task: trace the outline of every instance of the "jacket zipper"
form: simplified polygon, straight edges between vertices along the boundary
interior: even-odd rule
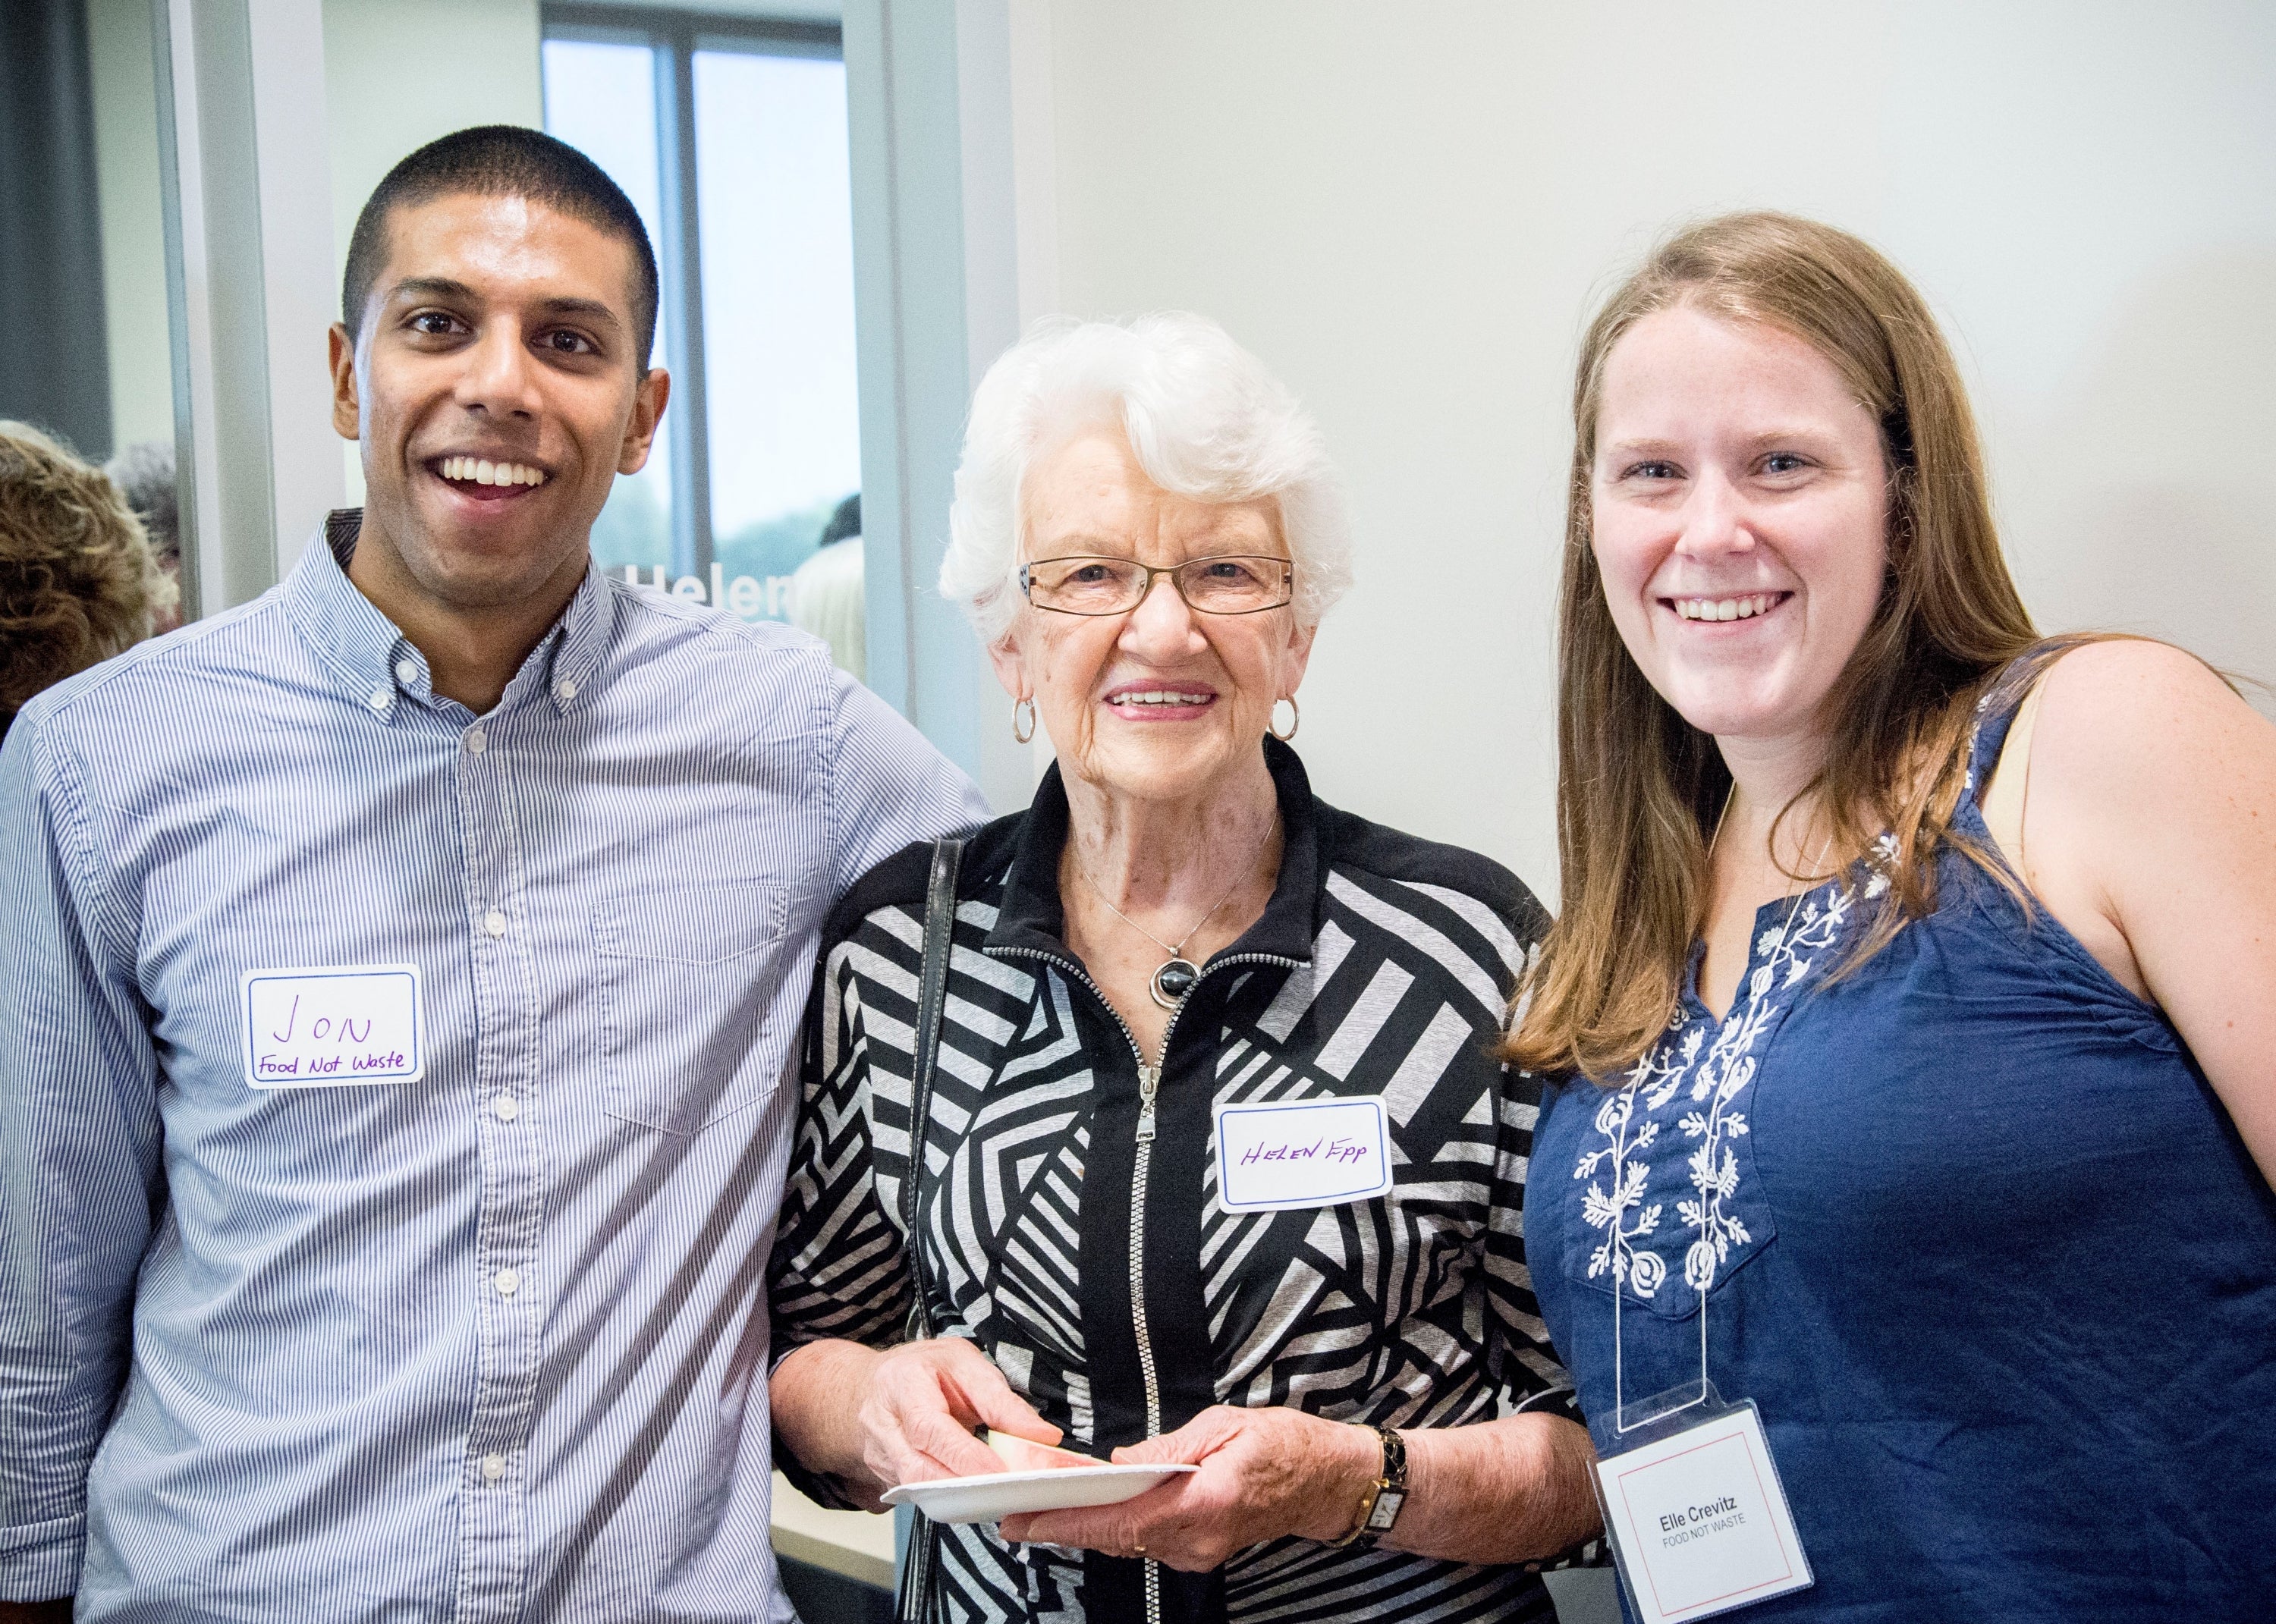
[[[1136,1062],[1141,1101],[1136,1130],[1129,1223],[1128,1277],[1134,1332],[1145,1399],[1147,1438],[1161,1433],[1161,1408],[1157,1369],[1151,1345],[1144,1293],[1145,1215],[1151,1151],[1157,1131],[1157,1099],[1165,1065],[1148,1065],[1139,1042],[1125,1020],[1080,963],[1036,949],[1006,948],[989,950],[995,957],[1032,957],[1057,966],[1085,985],[1113,1018],[1130,1044]],[[1160,1046],[1164,1063],[1182,1012],[1208,975],[1238,964],[1266,963],[1297,968],[1304,961],[1275,955],[1252,953],[1213,960],[1198,975],[1172,1013]],[[1149,1558],[1143,1564],[1147,1624],[1161,1624],[1160,1563]]]

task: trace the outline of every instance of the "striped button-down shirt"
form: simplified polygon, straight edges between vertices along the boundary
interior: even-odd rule
[[[486,717],[434,694],[422,656],[345,577],[355,516],[341,514],[277,591],[77,677],[25,708],[0,760],[0,1592],[17,1600],[78,1592],[83,1619],[598,1620],[783,1619],[770,1552],[767,1263],[798,1094],[785,1086],[821,921],[834,897],[884,854],[983,815],[970,783],[800,633],[751,626],[592,574]],[[340,1060],[392,1080],[335,1087]]]

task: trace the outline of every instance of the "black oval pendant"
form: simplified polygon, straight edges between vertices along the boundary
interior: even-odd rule
[[[1160,966],[1152,976],[1149,990],[1153,1000],[1163,1008],[1172,1009],[1198,980],[1200,972],[1197,967],[1181,958],[1173,957]]]

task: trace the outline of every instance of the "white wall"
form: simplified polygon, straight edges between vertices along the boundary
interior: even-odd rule
[[[336,277],[344,266],[355,219],[371,192],[397,161],[426,142],[461,127],[499,123],[542,127],[539,0],[323,0],[323,28]],[[346,445],[350,503],[360,503],[363,487],[356,445]],[[312,340],[321,351],[325,338],[317,331]]]
[[[1774,206],[1825,217],[1878,242],[1921,283],[1961,352],[1984,416],[2009,555],[2042,626],[2127,626],[2173,636],[2219,661],[2276,679],[2276,539],[2264,513],[2276,467],[2276,14],[2261,0],[1858,4],[1836,6],[1668,0],[1582,6],[1535,0],[1448,0],[1426,7],[1343,0],[1049,0],[1056,271],[1061,307],[1089,315],[1187,306],[1219,319],[1309,398],[1352,482],[1362,522],[1361,587],[1324,627],[1306,687],[1301,747],[1324,794],[1369,816],[1493,854],[1553,894],[1553,612],[1573,349],[1591,305],[1670,222],[1741,206]]]
[[[173,373],[186,413],[177,423],[177,474],[186,548],[185,612],[204,615],[252,599],[280,578],[329,509],[340,504],[343,482],[328,423],[330,387],[322,340],[331,258],[321,0],[166,0],[154,27],[165,42],[161,107]]]
[[[89,56],[95,122],[107,345],[111,399],[113,451],[140,441],[174,442],[174,427],[162,203],[153,19],[150,0],[87,0]]]

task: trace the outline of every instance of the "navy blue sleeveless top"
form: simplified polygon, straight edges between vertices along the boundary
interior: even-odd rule
[[[1847,937],[1885,885],[1870,861],[1802,899],[1764,907],[1735,1000],[1719,1021],[1698,1000],[1696,946],[1679,1009],[1663,1038],[1612,1089],[1571,1079],[1545,1089],[1529,1178],[1524,1230],[1536,1291],[1601,1451],[1615,1446],[1613,1290],[1619,1281],[1628,1406],[1698,1377],[1700,1286],[1706,1286],[1709,1375],[1725,1398],[1756,1400],[1817,1584],[1733,1616],[1900,1624],[1952,1619],[2265,1623],[2276,1617],[2276,1200],[2174,1026],[2113,979],[2064,928],[1949,851],[1938,864],[1938,907],[1845,980],[1824,985]],[[2025,684],[2011,679],[1984,703],[1955,828],[1993,850],[1977,804]]]

